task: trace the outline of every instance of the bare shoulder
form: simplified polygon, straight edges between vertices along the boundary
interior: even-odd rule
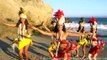
[[[64,32],[64,35],[68,36],[70,33],[71,32]]]

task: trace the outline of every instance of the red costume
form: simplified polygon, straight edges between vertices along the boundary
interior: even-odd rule
[[[93,17],[89,19],[88,23],[93,23],[94,25],[94,22],[97,22],[96,18]]]
[[[61,44],[66,44],[62,47],[59,47],[59,49],[58,56],[56,58],[62,59],[63,60],[63,59],[65,55],[65,53],[70,52],[68,51],[76,49],[77,46],[75,42],[74,41],[70,41],[68,42],[65,40],[61,40],[61,42],[60,40]],[[67,60],[70,60],[71,56],[70,54],[67,54]]]
[[[99,54],[100,53],[100,49],[103,47],[104,43],[104,41],[103,40],[99,40],[99,41],[96,39],[94,38],[91,40],[95,41],[99,42],[98,43],[96,46],[91,48],[89,52],[89,53],[94,55],[95,54]]]

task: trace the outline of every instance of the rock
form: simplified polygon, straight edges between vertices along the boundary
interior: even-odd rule
[[[0,0],[0,19],[3,20],[7,20],[5,21],[11,20],[15,22],[17,22],[19,18],[19,15],[18,14],[21,6],[24,10],[25,10],[29,21],[30,22],[37,24],[40,24],[42,21],[49,22],[52,16],[53,9],[52,9],[50,5],[46,4],[41,0]]]
[[[26,13],[29,23],[37,25],[41,23],[42,21],[46,22],[44,23],[45,25],[50,23],[52,16],[53,8],[52,10],[51,6],[45,3],[41,0],[0,0],[0,20],[3,21],[7,22],[8,23],[16,23],[19,19],[19,15],[20,7],[22,7],[26,12]],[[5,36],[3,37],[8,36],[14,36],[15,33],[17,36],[17,29],[12,27],[13,28],[2,25],[0,25],[0,37]]]

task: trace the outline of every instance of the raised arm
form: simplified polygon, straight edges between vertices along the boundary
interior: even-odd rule
[[[12,27],[16,27],[16,24],[10,24],[4,23],[4,25]]]
[[[44,25],[43,25],[45,29],[49,32],[51,32],[49,28],[48,28]]]
[[[36,28],[33,26],[32,28],[35,30],[39,31],[41,33],[48,36],[53,36],[55,34],[51,32],[46,32],[40,29]]]
[[[34,25],[35,27],[39,27],[43,26],[44,22],[42,22],[42,23],[38,25]]]
[[[44,25],[44,21],[40,24],[43,25],[44,28],[49,32],[51,32],[49,28],[48,28]]]
[[[3,22],[0,23],[3,24],[7,26],[14,27],[16,27],[16,24],[11,24]]]
[[[68,36],[84,36],[84,34],[80,33],[67,33]]]
[[[79,31],[78,32],[82,31],[83,27],[84,26],[81,26]]]

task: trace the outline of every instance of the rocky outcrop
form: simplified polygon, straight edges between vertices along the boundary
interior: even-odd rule
[[[24,10],[28,13],[26,13],[29,21],[30,22],[37,24],[41,22],[42,21],[49,22],[49,20],[50,20],[52,16],[52,13],[53,9],[49,6],[51,5],[46,4],[41,0],[0,0],[0,19],[3,20],[17,22],[17,21],[19,18],[18,14],[21,6],[22,8],[23,6]]]
[[[42,21],[47,22],[44,24],[49,24],[51,20],[53,10],[50,5],[49,5],[45,3],[41,0],[0,0],[0,21],[4,21],[8,23],[16,23],[19,19],[19,15],[18,14],[20,10],[20,6],[21,7],[26,11],[26,14],[28,18],[29,23],[37,25],[41,23]],[[0,25],[0,38],[2,36],[6,37],[4,36],[13,36],[17,35],[17,29],[15,28],[9,27],[2,25]]]

